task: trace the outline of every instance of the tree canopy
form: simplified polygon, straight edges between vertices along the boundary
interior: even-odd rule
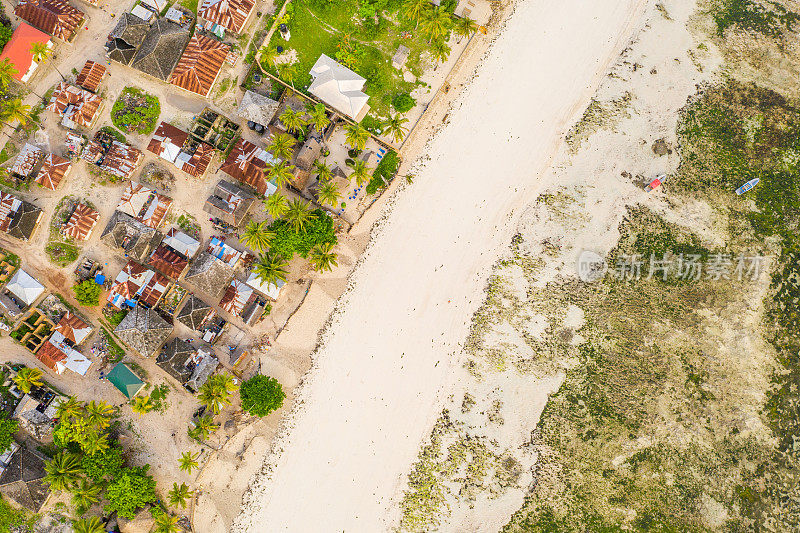
[[[240,391],[242,409],[256,416],[265,416],[282,406],[285,395],[279,382],[274,378],[259,374],[248,380],[242,383]]]
[[[104,507],[104,512],[108,514],[116,512],[122,517],[130,520],[134,518],[138,510],[158,499],[155,491],[156,483],[152,476],[147,474],[147,467],[127,467],[122,469],[120,473],[107,487],[105,496],[109,503]]]

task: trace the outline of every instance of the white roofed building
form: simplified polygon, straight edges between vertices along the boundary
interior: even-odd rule
[[[5,288],[21,301],[28,305],[32,305],[40,295],[44,293],[45,287],[35,279],[23,270],[19,268]]]
[[[309,92],[340,113],[357,122],[364,118],[369,109],[368,101],[369,96],[362,91],[366,80],[351,70],[345,67],[323,53],[309,72],[313,79],[312,83],[309,88]]]

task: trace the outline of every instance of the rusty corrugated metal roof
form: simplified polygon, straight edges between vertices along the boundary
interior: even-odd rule
[[[23,148],[16,157],[14,164],[9,171],[12,173],[27,178],[31,176],[40,160],[45,155],[44,151],[31,144],[26,143]]]
[[[84,13],[62,0],[20,0],[15,10],[15,14],[28,22],[33,26],[41,30],[65,41],[70,41],[74,36],[84,18]]]
[[[248,141],[239,139],[227,158],[220,168],[221,171],[226,173],[236,179],[251,186],[260,194],[264,194],[267,189],[267,181],[266,172],[268,165],[278,161],[265,150]]]
[[[81,88],[62,81],[58,85],[51,96],[47,109],[63,117],[62,124],[68,127],[80,126],[91,127],[98,113],[102,100],[99,96]]]
[[[197,12],[199,17],[217,24],[224,27],[229,31],[237,34],[241,32],[254,6],[253,0],[204,0]]]
[[[94,227],[98,222],[100,214],[95,210],[83,204],[78,204],[75,208],[68,221],[62,227],[61,231],[66,236],[78,240],[84,241],[88,239]]]
[[[208,95],[230,50],[229,46],[217,40],[203,36],[194,35],[189,41],[187,46],[170,77],[170,83],[189,91],[204,96]]]
[[[76,81],[77,85],[89,91],[93,92],[97,91],[106,72],[106,67],[99,63],[88,60],[85,64],[81,71],[78,75]]]
[[[41,186],[51,190],[55,190],[71,168],[71,161],[54,154],[47,154],[44,159],[43,165],[36,177],[34,181]]]

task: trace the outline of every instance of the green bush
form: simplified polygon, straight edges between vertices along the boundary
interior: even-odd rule
[[[271,243],[271,250],[289,260],[297,254],[306,259],[310,250],[319,244],[328,243],[335,244],[337,240],[334,229],[333,219],[324,211],[319,209],[312,212],[310,218],[303,231],[296,232],[289,223],[282,219],[277,220],[268,227],[275,235]]]
[[[11,38],[13,31],[11,27],[6,25],[0,25],[0,47],[4,47],[8,43]]]
[[[124,467],[121,472],[107,487],[105,495],[109,502],[104,508],[104,512],[108,514],[116,512],[122,517],[130,520],[134,518],[138,510],[154,502],[158,499],[155,489],[156,483],[152,476],[147,474],[148,467]]]
[[[17,421],[8,419],[4,417],[0,419],[0,450],[7,451],[13,441],[13,434],[17,431],[18,427]]]
[[[254,415],[263,417],[282,406],[285,395],[279,382],[274,378],[261,375],[257,375],[252,378],[242,383],[240,391],[242,409]]]
[[[362,120],[360,124],[368,131],[376,135],[380,135],[382,128],[382,124],[380,120],[376,118],[371,115],[366,115]]]
[[[92,280],[86,280],[77,285],[73,286],[73,290],[76,298],[79,303],[86,306],[97,306],[99,303],[99,298],[101,291],[101,286],[97,284]]]
[[[115,478],[121,473],[124,463],[123,452],[121,448],[111,445],[107,449],[90,454],[83,455],[81,459],[81,467],[84,473],[97,483]]]
[[[407,93],[400,93],[395,96],[391,104],[398,113],[405,113],[414,108],[416,104],[416,100]]]
[[[121,130],[127,133],[137,132],[143,134],[148,134],[154,131],[160,112],[160,104],[158,98],[134,87],[126,87],[112,107],[111,116],[113,124]]]
[[[399,168],[400,162],[398,155],[394,150],[390,150],[381,160],[374,171],[373,176],[366,188],[366,194],[373,194],[386,185],[393,179]]]

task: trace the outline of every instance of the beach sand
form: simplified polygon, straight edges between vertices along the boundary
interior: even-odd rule
[[[579,118],[607,70],[637,30],[646,0],[568,0],[557,3],[541,0],[520,0],[471,82],[455,102],[444,124],[427,146],[408,146],[409,152],[423,154],[412,170],[416,177],[414,184],[401,190],[393,199],[335,311],[320,348],[312,357],[313,368],[305,378],[289,420],[261,474],[256,476],[234,529],[238,531],[261,531],[267,522],[272,531],[381,531],[397,524],[396,504],[404,486],[404,479],[448,394],[451,371],[463,362],[460,343],[466,338],[472,314],[482,301],[482,293],[490,268],[509,243],[521,211],[547,183],[540,182],[569,127]],[[306,343],[315,335],[310,326]]]

